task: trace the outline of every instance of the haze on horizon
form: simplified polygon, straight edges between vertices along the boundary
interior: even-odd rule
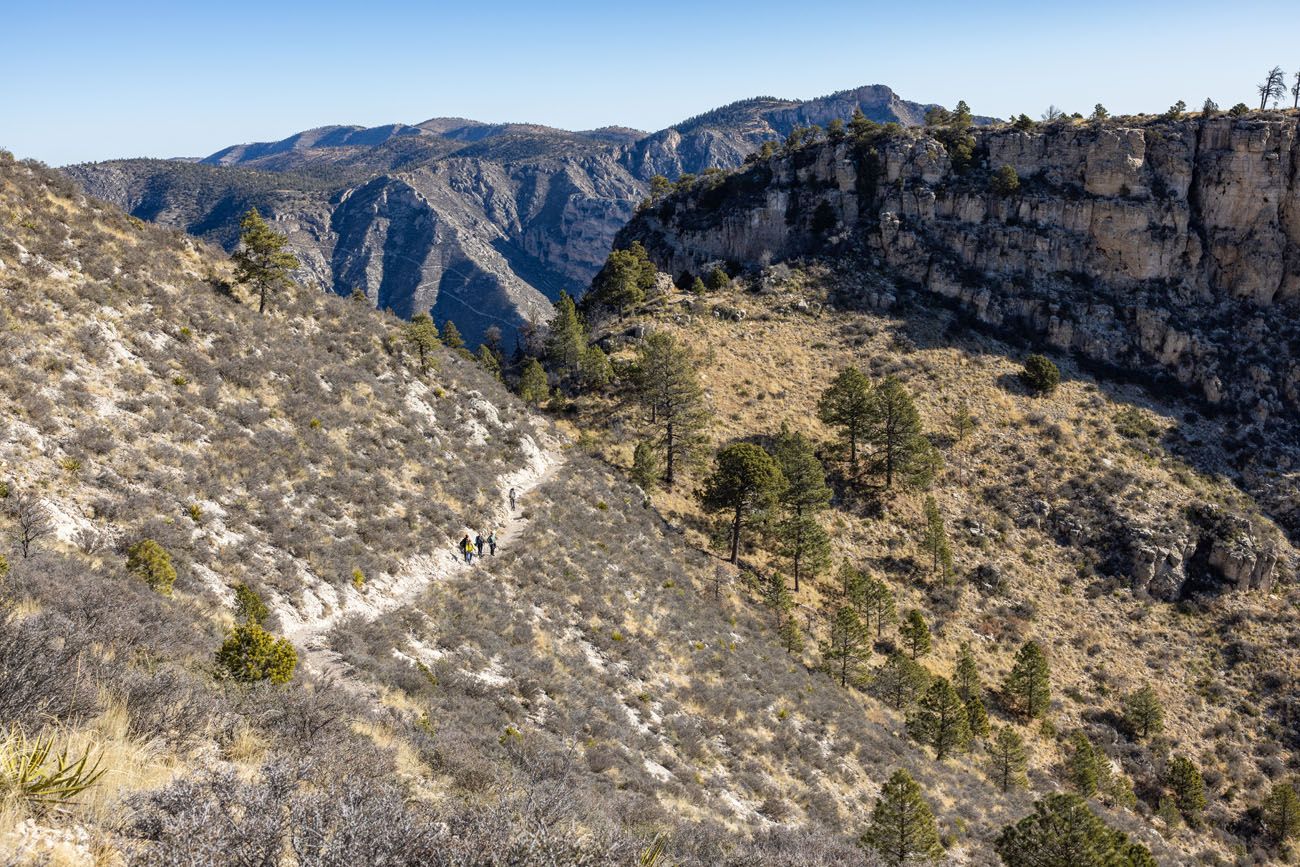
[[[343,2],[261,4],[237,0],[219,7],[185,8],[154,2],[55,2],[7,10],[10,40],[0,58],[0,147],[53,164],[138,156],[204,156],[232,143],[275,140],[304,129],[333,124],[415,123],[434,116],[458,116],[492,122],[527,121],[574,130],[617,125],[652,131],[735,100],[761,95],[806,99],[866,84],[886,84],[906,99],[950,105],[964,98],[976,113],[1006,117],[1023,111],[1036,117],[1050,104],[1087,114],[1098,101],[1115,114],[1163,110],[1180,98],[1196,109],[1208,95],[1223,106],[1256,100],[1253,86],[1274,63],[1286,69],[1290,86],[1300,58],[1294,39],[1295,9],[1280,2],[1241,2],[1230,13],[1210,2],[1133,4],[1102,0],[1085,8],[1049,9],[1029,2],[960,3],[944,0],[923,7],[827,0],[799,4],[726,0],[706,7],[674,0],[633,8],[584,0],[549,9],[512,0],[474,4],[373,1],[362,14]]]

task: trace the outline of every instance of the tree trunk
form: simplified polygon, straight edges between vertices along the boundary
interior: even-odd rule
[[[735,565],[738,561],[738,552],[741,524],[743,513],[742,507],[738,505],[736,508],[732,526],[730,562]]]
[[[675,454],[674,431],[674,424],[670,421],[666,427],[666,463],[665,484],[667,488],[671,489],[674,483],[674,460]]]
[[[266,306],[267,288],[264,283],[260,288],[259,314],[263,314]]]

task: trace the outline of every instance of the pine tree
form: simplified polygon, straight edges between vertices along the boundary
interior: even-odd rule
[[[889,376],[871,392],[862,429],[863,437],[873,448],[873,471],[884,476],[886,489],[891,488],[896,479],[915,486],[924,487],[934,475],[936,456],[934,448],[923,435],[920,416],[908,391],[897,378]]]
[[[638,348],[637,356],[632,366],[630,379],[635,398],[649,413],[651,422],[660,433],[658,443],[665,460],[665,485],[670,488],[675,484],[678,466],[698,448],[709,416],[696,372],[697,361],[692,353],[664,331],[647,335]]]
[[[1194,763],[1182,756],[1174,756],[1170,760],[1166,770],[1166,781],[1172,791],[1175,802],[1180,812],[1189,825],[1193,827],[1199,827],[1201,814],[1207,805],[1204,782],[1201,773]]]
[[[1005,690],[1015,710],[1028,720],[1045,716],[1050,704],[1050,666],[1041,648],[1035,641],[1027,641],[1019,650],[1005,686]]]
[[[804,645],[803,636],[794,613],[794,601],[782,575],[774,572],[764,586],[764,602],[774,611],[777,621],[778,637],[788,654],[801,652]]]
[[[443,343],[449,348],[453,350],[462,350],[466,346],[459,330],[453,321],[449,319],[445,321],[442,331],[443,337]]]
[[[963,401],[951,415],[950,422],[953,434],[953,450],[957,467],[959,485],[965,485],[965,467],[968,457],[967,452],[969,439],[975,427],[975,420],[969,409],[969,404]]]
[[[850,132],[854,139],[861,142],[865,141],[873,135],[880,126],[867,118],[860,107],[856,107],[849,123]]]
[[[1136,738],[1143,739],[1160,734],[1163,729],[1163,708],[1156,693],[1150,685],[1144,685],[1143,687],[1126,697],[1123,704],[1123,714],[1126,725]]]
[[[925,524],[922,536],[922,546],[930,560],[930,569],[932,575],[936,570],[945,581],[952,570],[953,560],[950,544],[942,515],[933,496],[927,495],[924,505]]]
[[[731,517],[729,562],[738,563],[742,528],[748,523],[765,515],[775,504],[779,493],[785,484],[780,468],[767,452],[753,443],[735,443],[718,450],[713,471],[706,480],[699,496],[700,504],[708,511],[727,511]]]
[[[967,713],[970,730],[973,736],[983,738],[988,736],[990,731],[987,710],[982,697],[976,695],[964,703]]]
[[[904,710],[920,698],[929,685],[932,676],[924,666],[900,652],[894,652],[876,671],[872,683],[872,692],[897,710]]]
[[[977,663],[971,650],[969,643],[963,642],[959,649],[958,659],[955,669],[953,682],[959,696],[964,703],[968,703],[973,699],[983,697],[983,688]]]
[[[883,580],[868,576],[865,580],[861,596],[860,609],[864,618],[869,625],[873,617],[876,624],[876,632],[878,639],[882,634],[884,624],[894,622],[896,605],[894,594]]]
[[[798,654],[802,652],[805,641],[792,605],[783,612],[778,630],[778,636],[781,644],[789,654]]]
[[[934,680],[920,701],[909,716],[908,729],[913,739],[934,749],[938,760],[942,760],[952,754],[966,750],[970,745],[971,735],[966,708],[947,679],[940,677]]]
[[[1027,787],[1027,753],[1022,736],[1011,726],[1001,726],[989,746],[991,773],[994,781],[1004,793],[1014,787]]]
[[[868,379],[856,367],[850,366],[841,372],[822,394],[818,404],[818,414],[821,421],[827,425],[840,428],[849,452],[850,473],[857,476],[859,446],[868,422],[868,415],[873,405],[871,388]]]
[[[594,390],[602,388],[610,383],[613,378],[613,368],[605,352],[598,345],[592,345],[585,348],[581,354],[580,369],[580,382],[583,389]]]
[[[772,453],[786,481],[786,485],[779,498],[785,514],[783,520],[776,526],[782,554],[791,558],[795,591],[799,591],[801,575],[814,575],[826,568],[830,561],[830,538],[815,516],[829,505],[832,493],[825,479],[825,471],[806,436],[783,427],[774,442]]]
[[[1276,844],[1282,844],[1291,839],[1300,837],[1300,796],[1293,782],[1279,782],[1273,786],[1263,804],[1262,817],[1264,827],[1270,839]]]
[[[611,251],[601,270],[594,279],[590,291],[584,297],[584,308],[604,308],[617,312],[621,319],[631,307],[643,302],[655,285],[657,271],[640,242],[635,242],[627,249]]]
[[[828,641],[822,643],[821,648],[824,669],[839,681],[841,687],[850,684],[860,685],[866,681],[866,666],[871,654],[871,642],[866,628],[851,606],[843,605],[836,612],[831,623]]]
[[[1155,860],[1144,846],[1131,840],[1124,833],[1110,828],[1090,810],[1083,798],[1073,794],[1053,794],[1035,803],[1035,812],[1013,825],[1005,827],[996,839],[995,850],[1006,867],[1157,867]]]
[[[235,263],[234,278],[237,282],[250,284],[257,292],[259,297],[259,313],[265,312],[269,295],[276,289],[291,285],[290,272],[298,267],[300,263],[294,255],[284,250],[287,243],[287,237],[273,231],[261,216],[257,209],[253,208],[248,211],[241,222],[240,248],[231,256]]]
[[[547,374],[539,361],[534,358],[529,358],[524,365],[518,387],[520,397],[529,405],[538,406],[549,397],[550,389]]]
[[[429,371],[429,358],[440,343],[438,329],[429,314],[424,312],[414,314],[404,327],[404,335],[406,340],[416,351],[420,362],[421,370],[425,372]]]
[[[656,451],[651,443],[642,440],[635,447],[633,456],[632,477],[635,483],[647,492],[651,492],[657,486],[662,468]]]
[[[502,380],[502,371],[499,358],[486,344],[480,344],[477,356],[480,365],[494,377],[498,381]]]
[[[871,823],[862,840],[864,845],[876,851],[885,864],[891,867],[936,862],[943,854],[933,813],[924,799],[920,787],[906,771],[899,769],[886,782],[872,812]]]
[[[902,640],[914,659],[929,652],[931,647],[931,637],[929,629],[921,612],[917,609],[912,609],[908,614],[900,630]]]
[[[573,298],[563,290],[555,304],[555,312],[548,325],[549,330],[546,341],[546,360],[551,371],[563,382],[577,375],[580,371],[583,353],[587,345],[587,334],[585,326],[580,318]]]
[[[1072,787],[1087,799],[1097,793],[1103,775],[1101,764],[1104,760],[1087,736],[1082,732],[1075,732],[1071,740],[1071,751],[1067,761],[1067,775]]]

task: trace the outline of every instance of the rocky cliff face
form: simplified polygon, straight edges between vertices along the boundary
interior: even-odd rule
[[[1060,123],[1025,132],[1004,127],[975,131],[974,163],[960,172],[939,140],[920,134],[816,146],[778,157],[675,196],[639,214],[615,243],[643,242],[662,266],[678,274],[720,259],[742,268],[822,253],[855,253],[899,287],[917,287],[948,299],[984,325],[1030,337],[1099,366],[1178,384],[1210,407],[1231,414],[1225,434],[1239,453],[1238,466],[1294,530],[1300,529],[1298,427],[1300,412],[1300,152],[1295,117],[1270,115],[1149,122],[1136,126]],[[1015,192],[996,192],[995,173],[1012,166],[1021,184]],[[898,292],[874,289],[859,300],[889,303]]]
[[[180,227],[234,249],[240,215],[256,205],[288,236],[303,265],[300,277],[345,295],[359,289],[374,303],[403,315],[430,309],[437,320],[453,319],[472,343],[492,324],[508,333],[525,321],[545,319],[561,289],[577,293],[587,286],[608,253],[614,236],[646,194],[650,177],[736,166],[765,141],[782,139],[796,126],[849,118],[857,107],[878,121],[918,123],[928,106],[903,100],[879,84],[805,102],[764,98],[736,103],[652,135],[617,127],[576,133],[534,125],[481,123],[457,118],[437,118],[415,125],[396,124],[372,129],[338,126],[303,132],[280,141],[227,147],[199,162],[136,160],[74,166],[65,170],[89,192],[141,217]]]

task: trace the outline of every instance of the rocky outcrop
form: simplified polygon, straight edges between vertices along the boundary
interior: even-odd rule
[[[396,124],[373,128],[338,126],[306,131],[277,142],[230,146],[200,161],[130,160],[65,168],[87,191],[142,218],[174,225],[233,250],[241,215],[252,205],[273,218],[303,264],[299,277],[345,295],[360,290],[373,303],[403,315],[429,309],[438,321],[453,319],[472,344],[493,324],[508,333],[523,322],[546,318],[559,291],[582,292],[606,258],[615,235],[646,196],[650,177],[738,166],[765,141],[783,139],[794,127],[849,118],[857,107],[879,122],[918,123],[928,106],[904,100],[878,84],[806,102],[765,98],[736,103],[652,135],[617,127],[578,133],[527,124],[486,124],[458,118],[437,118],[415,125]]]
[[[1300,530],[1295,469],[1300,466],[1300,246],[1300,148],[1295,117],[1274,115],[1159,121],[1130,126],[1060,122],[1027,132],[1004,127],[974,130],[974,160],[959,172],[941,142],[913,131],[860,144],[849,141],[799,149],[722,178],[709,178],[639,214],[615,243],[643,242],[657,262],[676,276],[721,258],[743,269],[817,254],[855,254],[900,287],[914,286],[944,298],[987,327],[1033,338],[1105,369],[1177,385],[1210,406],[1239,418],[1225,433],[1240,454],[1239,467],[1269,493],[1274,511]],[[1021,183],[1015,192],[996,192],[995,173],[1010,165]],[[1266,469],[1251,467],[1267,451]]]

